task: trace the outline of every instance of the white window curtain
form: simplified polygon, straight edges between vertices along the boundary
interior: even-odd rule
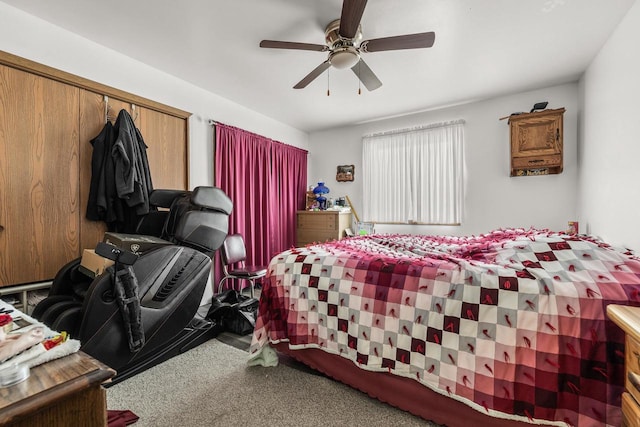
[[[459,224],[461,220],[463,193],[463,172],[464,120],[452,121],[414,128],[363,136],[363,219],[369,222],[388,223]]]

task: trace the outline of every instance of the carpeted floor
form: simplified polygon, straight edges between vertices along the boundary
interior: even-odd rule
[[[243,351],[248,352],[250,347],[252,337],[251,335],[241,336],[233,333],[227,332],[221,332],[217,337],[218,340],[226,344],[234,347]]]
[[[316,373],[295,361],[282,357],[280,366],[270,368],[246,366],[247,352],[214,338],[195,348],[107,389],[108,409],[129,409],[140,417],[135,427],[185,426],[189,427],[212,426],[258,426],[267,425],[290,426],[435,426],[412,415],[370,398],[365,394]],[[237,346],[247,345],[246,339],[235,339]],[[222,336],[223,340],[231,341],[238,337]]]

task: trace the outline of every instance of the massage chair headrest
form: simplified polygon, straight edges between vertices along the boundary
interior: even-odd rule
[[[190,200],[192,204],[200,208],[218,211],[226,214],[227,216],[231,214],[233,208],[233,204],[231,200],[220,188],[207,186],[199,186],[192,191]]]
[[[187,200],[182,199],[178,202],[185,205],[180,207],[171,206],[181,212],[176,218],[176,222],[173,232],[173,240],[181,244],[193,247],[205,252],[215,251],[221,246],[228,232],[228,218],[233,208],[233,203],[223,191],[216,187],[206,187],[202,186],[194,188]]]

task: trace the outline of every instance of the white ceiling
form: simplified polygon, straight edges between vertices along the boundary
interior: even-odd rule
[[[362,95],[358,95],[358,80],[350,70],[331,69],[302,90],[293,90],[293,86],[328,57],[324,52],[258,48],[262,39],[324,44],[324,29],[329,22],[340,17],[342,0],[108,0],[1,0],[6,3],[286,124],[308,132],[421,111],[577,80],[635,0],[369,0],[361,22],[364,39],[431,31],[437,33],[433,48],[369,53],[362,57],[383,83],[380,89],[369,92],[362,86]]]

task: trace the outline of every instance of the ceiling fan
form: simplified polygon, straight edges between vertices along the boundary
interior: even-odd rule
[[[326,45],[282,41],[264,40],[260,41],[260,47],[269,48],[306,50],[324,52],[329,52],[328,58],[295,85],[293,89],[300,89],[305,87],[330,67],[341,69],[350,68],[370,92],[380,87],[382,83],[361,57],[362,53],[405,49],[428,48],[434,45],[435,37],[435,32],[427,32],[380,38],[362,41],[362,34],[360,22],[366,5],[367,0],[344,0],[340,19],[335,20],[328,24],[325,30]]]

